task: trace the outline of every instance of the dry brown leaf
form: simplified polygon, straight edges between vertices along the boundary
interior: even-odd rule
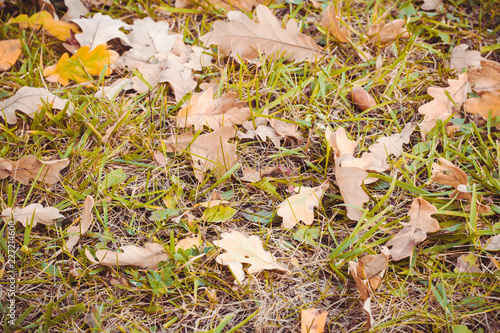
[[[460,72],[467,68],[472,67],[480,66],[482,58],[480,51],[467,51],[468,45],[466,44],[461,44],[455,47],[454,47],[451,53],[450,60],[450,68],[454,69]]]
[[[481,115],[485,119],[492,118],[500,116],[500,94],[486,91],[479,93],[480,98],[471,98],[465,101],[465,109],[468,113]]]
[[[155,243],[146,243],[144,247],[140,247],[132,245],[129,245],[121,247],[122,252],[117,252],[109,250],[98,250],[94,253],[98,260],[94,258],[88,249],[85,249],[86,256],[92,263],[108,266],[128,266],[126,265],[134,266],[156,270],[160,261],[169,261],[169,256],[166,252],[161,244]]]
[[[80,222],[78,225],[72,226],[67,229],[67,233],[70,234],[66,243],[67,252],[71,252],[73,248],[77,243],[81,236],[89,229],[93,219],[92,210],[94,205],[94,201],[93,196],[87,195],[84,205],[82,214]]]
[[[301,333],[324,333],[324,328],[328,314],[328,312],[324,310],[320,310],[313,308],[309,308],[311,309],[301,310]]]
[[[370,27],[368,34],[370,36],[369,42],[371,43],[375,42],[384,43],[392,42],[398,38],[409,39],[410,36],[408,32],[405,27],[405,23],[406,23],[404,19],[397,19],[392,21],[385,24],[376,24]]]
[[[500,93],[500,63],[483,59],[481,62],[481,67],[477,68],[473,68],[469,70],[468,75],[468,80],[473,84],[473,88],[475,92],[479,93],[488,91],[494,93]]]
[[[6,40],[0,41],[0,71],[5,71],[11,68],[20,56],[22,52],[22,47],[21,43],[19,39],[13,39],[11,40]]]
[[[461,255],[457,258],[456,271],[463,273],[465,272],[472,273],[483,273],[483,270],[478,266],[477,261],[478,257],[474,254],[472,253],[468,253],[470,254],[463,254]]]
[[[340,127],[333,133],[329,127],[325,131],[325,137],[327,141],[330,145],[334,152],[336,158],[337,158],[345,154],[348,155],[354,155],[354,151],[357,145],[358,145],[358,141],[350,140],[347,136],[345,129]]]
[[[184,250],[186,250],[194,247],[198,248],[201,244],[202,242],[200,235],[195,236],[197,237],[187,237],[183,239],[179,240],[175,246],[176,251],[180,248]]]
[[[277,214],[283,218],[283,226],[289,229],[295,226],[299,221],[303,221],[307,225],[311,225],[314,220],[314,208],[320,203],[325,191],[330,187],[326,180],[324,183],[319,186],[313,188],[302,186],[299,190],[297,194],[293,195],[278,205]]]
[[[350,32],[348,28],[339,26],[339,21],[336,14],[341,12],[341,3],[338,1],[337,5],[329,4],[321,13],[321,22],[323,26],[327,29],[330,34],[342,43],[348,43],[350,39]]]
[[[255,118],[244,122],[241,126],[248,131],[246,133],[238,132],[238,138],[243,139],[252,139],[258,136],[262,141],[266,141],[267,138],[270,138],[276,148],[281,146],[281,140],[285,138],[278,134],[275,129],[266,125],[268,122],[268,118],[264,117],[256,117]],[[269,114],[267,109],[261,114],[266,115]]]
[[[281,170],[277,167],[266,167],[265,169],[255,170],[248,168],[242,169],[243,175],[244,176],[240,178],[241,181],[252,182],[258,182],[264,177],[270,174]]]
[[[270,9],[263,5],[258,5],[256,11],[259,23],[254,22],[243,13],[238,11],[232,11],[228,13],[229,22],[216,21],[213,25],[213,30],[201,37],[200,39],[207,47],[211,45],[218,45],[219,50],[223,55],[235,57],[236,62],[242,60],[256,63],[260,63],[259,56],[261,53],[268,56],[280,54],[281,57],[285,57],[290,61],[300,62],[301,61],[314,61],[322,57],[324,53],[321,47],[310,37],[299,33],[297,24],[294,20],[290,19],[287,24],[287,28],[283,29],[282,24],[272,13]]]
[[[250,275],[265,270],[271,270],[271,269],[289,272],[279,264],[271,253],[264,250],[261,239],[257,236],[248,236],[238,231],[234,230],[229,233],[225,232],[221,234],[220,239],[213,243],[228,252],[221,254],[216,257],[216,261],[220,264],[224,265],[228,265],[236,279],[235,283],[243,283],[245,276],[242,263],[251,264],[247,271]]]
[[[401,223],[405,226],[385,245],[390,248],[391,261],[397,261],[411,256],[414,246],[424,241],[427,237],[427,232],[435,232],[440,229],[439,222],[430,216],[437,213],[437,208],[422,198],[419,197],[414,199],[408,214],[410,218],[410,223]]]
[[[369,151],[374,155],[376,159],[382,160],[386,160],[388,156],[392,154],[396,157],[400,156],[402,153],[404,144],[408,144],[410,141],[410,137],[416,127],[408,122],[405,126],[401,132],[392,135],[388,137],[382,137],[376,140],[378,141],[369,147]]]
[[[432,175],[431,180],[439,183],[444,185],[448,185],[453,187],[457,190],[450,194],[450,197],[460,199],[466,199],[470,200],[473,196],[467,192],[458,191],[459,185],[468,185],[468,178],[466,173],[462,170],[454,165],[454,164],[443,158],[438,158],[438,161],[442,164],[433,163],[432,168]]]
[[[64,216],[60,214],[58,209],[54,207],[44,207],[40,204],[31,204],[23,208],[7,208],[2,211],[2,217],[5,223],[8,223],[11,219],[15,222],[20,222],[26,228],[30,223],[34,227],[39,223],[46,225],[51,225],[55,224],[55,220],[59,218],[64,218]]]
[[[180,135],[175,135],[168,138],[164,141],[166,149],[166,152],[170,153],[177,152],[182,152],[186,150],[188,145],[193,141],[193,135],[191,132],[187,132]]]
[[[448,79],[449,87],[445,88],[432,87],[428,88],[427,92],[434,100],[419,107],[418,112],[424,116],[423,121],[419,125],[422,137],[425,139],[428,132],[435,126],[438,119],[445,120],[454,113],[458,112],[453,103],[450,101],[445,93],[446,90],[459,109],[462,106],[465,100],[468,88],[468,78],[467,73],[458,74],[458,80]]]
[[[363,208],[363,204],[369,201],[369,196],[364,191],[362,187],[363,181],[367,178],[368,174],[365,170],[355,167],[343,167],[342,162],[352,156],[344,155],[343,156],[335,160],[335,169],[336,183],[339,188],[340,192],[345,204],[347,212],[347,217],[353,220],[358,220],[362,217],[364,209]]]
[[[48,161],[42,161],[33,156],[27,156],[15,162],[8,159],[0,158],[0,179],[5,179],[9,176],[25,185],[29,185],[30,179],[38,179],[38,180],[51,185],[57,183],[60,178],[60,171],[66,167],[69,163],[68,159]]]
[[[239,125],[246,121],[252,114],[247,102],[236,100],[236,93],[227,93],[216,99],[213,98],[213,88],[210,88],[201,93],[193,95],[187,106],[181,109],[176,117],[177,126],[183,128],[193,126],[195,130],[202,130],[204,125],[212,129],[217,129],[224,126],[228,126]]]
[[[74,36],[82,48],[84,46],[89,46],[90,50],[91,50],[101,44],[105,44],[112,39],[119,38],[125,45],[130,46],[130,42],[126,34],[119,30],[123,28],[130,29],[129,25],[117,19],[113,19],[110,15],[102,15],[101,13],[97,13],[91,18],[87,18],[73,19],[72,22],[76,23],[81,28],[82,32]]]
[[[443,6],[443,1],[441,0],[424,0],[424,2],[421,7],[421,9],[429,11],[436,10],[441,6]]]
[[[486,243],[486,245],[484,248],[485,250],[492,251],[500,251],[500,234],[490,238]]]
[[[73,104],[67,100],[59,98],[44,88],[22,87],[12,96],[0,103],[0,117],[4,117],[8,124],[17,124],[17,119],[15,113],[16,111],[20,111],[32,118],[34,118],[35,114],[40,110],[42,106],[48,106],[54,109],[63,110],[68,103],[67,113],[71,114],[74,110]]]
[[[291,138],[299,144],[303,141],[303,137],[301,133],[297,128],[298,128],[297,124],[283,121],[284,120],[273,118],[269,120],[269,122],[271,126],[275,130],[277,134],[283,137],[287,137]]]

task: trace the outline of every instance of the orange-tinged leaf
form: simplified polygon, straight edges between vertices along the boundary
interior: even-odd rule
[[[2,211],[2,217],[5,223],[8,223],[11,219],[15,222],[20,222],[26,228],[30,223],[34,227],[39,223],[46,225],[51,225],[55,224],[55,220],[59,218],[64,218],[64,216],[60,214],[58,209],[54,207],[44,207],[40,204],[31,204],[23,208],[7,208]]]
[[[311,309],[301,310],[301,333],[324,333],[324,328],[328,314],[328,312],[324,310],[318,310],[314,308],[309,308]]]
[[[457,191],[453,192],[449,197],[460,199],[471,199],[472,195],[467,192],[462,192],[458,190],[460,185],[468,185],[468,179],[467,175],[464,171],[457,167],[447,160],[443,158],[438,158],[438,161],[442,164],[433,163],[432,168],[432,175],[431,180],[439,183],[444,185],[448,185],[454,187]]]
[[[468,71],[468,77],[469,81],[473,84],[473,90],[478,93],[487,92],[500,93],[500,63],[483,59],[481,62],[481,67],[477,68],[473,68]]]
[[[437,232],[440,228],[439,224],[436,219],[432,218],[431,215],[437,213],[437,208],[422,198],[419,197],[414,199],[408,214],[410,218],[410,223],[401,223],[405,226],[385,245],[390,248],[391,260],[397,261],[411,256],[414,246],[424,241],[427,237],[427,232]]]
[[[342,43],[348,43],[350,38],[350,32],[347,27],[340,27],[338,18],[337,17],[337,13],[340,13],[340,2],[336,5],[329,4],[321,13],[321,22],[323,26],[327,29],[330,34]]]
[[[488,119],[490,112],[492,118],[500,116],[500,94],[486,91],[479,93],[480,98],[472,98],[465,101],[465,109],[468,113],[481,115],[483,118]]]
[[[85,249],[86,256],[91,262],[106,266],[128,266],[126,265],[148,268],[154,270],[158,268],[158,264],[162,261],[169,261],[169,256],[165,251],[162,245],[157,243],[146,243],[144,247],[140,247],[132,245],[129,245],[121,247],[122,252],[117,252],[109,250],[97,250],[95,254],[98,260],[94,258],[88,249]]]
[[[24,14],[18,16],[10,20],[9,23],[18,23],[21,28],[25,28],[29,27],[33,29],[38,29],[42,28],[48,33],[53,36],[62,41],[66,41],[66,39],[71,37],[71,30],[74,34],[79,32],[78,26],[74,23],[62,21],[54,19],[50,13],[46,11],[42,11],[35,14],[30,17]]]
[[[11,68],[17,60],[22,52],[22,46],[20,40],[16,39],[6,40],[0,41],[0,71],[5,71]]]
[[[111,50],[107,50],[107,44],[102,44],[90,51],[88,46],[81,47],[75,54],[70,57],[66,52],[63,55],[56,65],[50,66],[45,68],[43,73],[49,82],[58,82],[63,85],[67,85],[70,80],[80,83],[86,82],[90,80],[92,75],[100,75],[104,69],[104,75],[110,75],[112,71],[110,66],[120,55],[116,52]]]
[[[194,247],[198,247],[200,246],[202,241],[200,235],[195,236],[197,237],[189,237],[179,240],[175,246],[175,250],[179,249],[180,248],[184,250],[186,250]]]

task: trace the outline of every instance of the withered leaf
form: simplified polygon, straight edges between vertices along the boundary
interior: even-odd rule
[[[451,53],[450,58],[450,68],[454,69],[460,72],[470,67],[480,66],[482,57],[479,51],[472,50],[467,51],[468,45],[466,44],[461,44],[455,47],[454,47]]]
[[[321,23],[328,31],[332,36],[342,43],[348,43],[350,38],[350,30],[346,27],[340,27],[338,18],[336,14],[341,12],[340,2],[334,4],[329,4],[321,13]]]
[[[34,227],[39,223],[46,225],[51,225],[55,224],[55,220],[59,218],[64,218],[64,216],[60,214],[58,209],[54,207],[44,207],[40,204],[31,204],[23,208],[7,208],[2,211],[2,217],[5,223],[8,223],[11,219],[15,222],[20,222],[26,228],[30,223]]]
[[[301,333],[324,333],[324,328],[328,314],[328,312],[324,310],[320,310],[313,308],[309,308],[311,309],[301,310]]]
[[[500,116],[500,94],[487,91],[479,93],[480,98],[471,98],[465,101],[465,109],[468,113],[481,115],[485,119],[492,118]]]
[[[20,56],[22,52],[22,47],[21,43],[19,39],[12,39],[10,40],[4,40],[0,41],[0,71],[5,71],[11,68]]]
[[[405,27],[405,23],[406,23],[404,19],[397,19],[392,21],[385,24],[377,24],[370,27],[368,34],[370,36],[369,42],[374,42],[378,41],[381,43],[386,43],[394,41],[398,38],[409,39],[410,36],[408,32]]]
[[[99,45],[104,44],[111,40],[111,39],[118,38],[126,45],[130,45],[130,42],[126,34],[119,29],[124,28],[131,28],[127,24],[118,19],[114,19],[108,15],[102,15],[101,13],[97,13],[91,18],[85,18],[73,19],[72,22],[76,23],[81,29],[83,32],[75,35],[76,40],[79,42],[81,47],[85,46],[89,46],[90,50],[92,50]]]
[[[162,261],[169,261],[169,256],[166,252],[161,244],[155,243],[146,243],[144,247],[140,247],[132,245],[129,245],[121,247],[122,252],[117,252],[109,250],[97,250],[95,254],[98,260],[94,258],[88,249],[85,249],[86,256],[92,263],[108,266],[128,266],[126,265],[148,268],[154,270],[158,268],[158,264]]]
[[[94,205],[94,201],[93,196],[87,195],[84,205],[82,215],[79,224],[72,226],[67,229],[67,233],[69,234],[68,240],[66,242],[66,247],[68,252],[71,252],[74,247],[82,235],[87,232],[91,225],[93,219],[92,210]]]
[[[9,176],[25,185],[29,185],[30,179],[38,179],[38,180],[48,184],[54,184],[58,182],[60,178],[60,171],[66,167],[69,163],[68,159],[48,161],[42,161],[33,156],[27,156],[17,161],[12,161],[8,159],[0,158],[0,179],[5,179]]]
[[[481,62],[481,67],[477,68],[473,68],[469,70],[468,75],[469,81],[473,84],[473,88],[475,92],[479,93],[488,91],[494,93],[500,93],[500,63],[483,59]]]

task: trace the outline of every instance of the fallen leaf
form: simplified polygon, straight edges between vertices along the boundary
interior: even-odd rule
[[[248,12],[252,10],[255,6],[266,1],[262,0],[200,0],[202,1],[194,0],[175,0],[175,8],[196,8],[203,9],[203,6],[213,6],[216,8],[222,7],[226,10],[242,9]]]
[[[424,116],[423,120],[419,125],[422,137],[425,139],[428,132],[435,126],[438,119],[445,120],[458,111],[455,107],[454,104],[459,108],[462,106],[465,100],[468,87],[468,78],[467,73],[458,74],[458,80],[448,79],[449,87],[444,88],[432,87],[428,88],[427,92],[434,100],[419,107],[418,112]],[[445,93],[446,90],[454,101],[450,101]]]
[[[79,19],[80,17],[85,16],[90,12],[88,8],[82,0],[64,0],[64,3],[68,10],[62,19],[63,20]]]
[[[258,182],[264,177],[275,172],[281,170],[277,167],[266,167],[265,169],[255,170],[248,168],[242,169],[243,175],[244,176],[239,179],[242,181],[251,182],[253,182],[251,183]]]
[[[207,46],[216,44],[219,48],[219,50],[223,55],[234,57],[236,61],[244,60],[255,63],[259,63],[259,53],[269,56],[279,53],[281,57],[285,57],[290,61],[300,62],[301,61],[315,61],[324,55],[321,47],[310,37],[299,33],[297,24],[294,20],[290,19],[287,24],[287,28],[283,30],[281,22],[272,14],[270,9],[263,5],[258,5],[256,11],[259,23],[254,22],[243,13],[238,11],[232,11],[227,14],[229,22],[216,21],[213,25],[213,30],[201,37],[200,40]]]
[[[324,333],[324,328],[328,314],[328,312],[324,310],[318,310],[314,308],[309,308],[311,309],[301,310],[301,333]]]
[[[128,285],[127,279],[122,276],[120,276],[117,278],[113,276],[107,281],[112,285],[114,286],[118,286],[124,288],[129,288],[129,283]]]
[[[77,243],[81,236],[89,229],[93,219],[92,210],[94,205],[94,201],[93,196],[87,195],[84,203],[82,215],[80,221],[79,225],[72,226],[67,229],[67,233],[69,234],[68,240],[66,242],[66,247],[68,252],[71,252],[73,248]]]
[[[297,130],[297,124],[289,122],[286,122],[282,120],[274,118],[270,118],[269,122],[271,126],[275,130],[277,134],[283,137],[289,137],[293,139],[298,143],[302,142],[303,138],[301,132]]]
[[[443,6],[443,1],[441,0],[424,0],[424,2],[421,7],[421,9],[429,11],[436,10],[440,7]]]
[[[93,257],[89,250],[85,249],[86,256],[92,263],[108,266],[134,266],[156,270],[160,261],[169,261],[169,256],[164,249],[163,245],[156,243],[146,243],[144,247],[140,247],[132,245],[129,245],[121,247],[122,252],[117,252],[109,250],[97,250],[95,253],[97,260]]]
[[[406,39],[410,38],[409,34],[405,27],[405,23],[406,23],[404,19],[397,19],[392,21],[385,24],[376,24],[370,27],[368,34],[370,37],[369,42],[373,43],[377,41],[380,43],[386,43],[391,42],[399,38]]]
[[[276,148],[281,146],[281,140],[285,138],[277,133],[275,129],[266,125],[268,122],[268,118],[264,117],[256,117],[255,118],[244,122],[241,126],[248,131],[246,133],[238,132],[238,138],[243,139],[252,139],[258,137],[265,142],[269,137]],[[261,114],[266,115],[269,114],[267,109]]]
[[[42,11],[34,14],[30,17],[24,14],[20,15],[13,19],[9,20],[9,23],[15,23],[19,24],[20,28],[24,29],[28,27],[35,29],[39,29],[43,28],[46,32],[60,40],[65,41],[71,37],[71,32],[75,33],[79,32],[78,26],[75,25],[75,24],[54,19],[50,13],[46,11]]]
[[[233,230],[229,233],[225,232],[221,234],[220,239],[214,242],[215,245],[227,251],[217,256],[216,260],[219,264],[228,265],[236,279],[235,283],[243,283],[245,276],[242,263],[251,264],[247,271],[250,274],[254,274],[264,270],[269,270],[273,269],[283,271],[289,271],[276,262],[275,258],[271,253],[264,250],[261,239],[257,236],[248,236],[238,231]]]
[[[481,61],[481,67],[472,68],[468,72],[468,80],[473,84],[473,88],[475,92],[479,93],[484,92],[500,93],[500,63],[483,59]]]
[[[129,25],[117,19],[114,19],[107,15],[102,15],[101,13],[97,13],[91,18],[87,18],[73,19],[72,22],[76,23],[81,29],[83,33],[76,34],[75,37],[81,47],[88,46],[88,50],[90,51],[99,46],[106,43],[112,39],[119,38],[125,45],[129,46],[130,42],[126,34],[119,30],[123,28],[126,29],[130,28]]]
[[[228,126],[239,125],[246,121],[252,114],[247,102],[236,100],[236,93],[227,93],[216,99],[213,98],[213,88],[210,88],[203,92],[192,96],[187,106],[181,109],[176,117],[177,126],[181,128],[189,127],[193,126],[195,130],[202,130],[205,125],[211,129],[217,129],[224,126]]]
[[[329,4],[321,13],[321,23],[328,31],[332,36],[342,43],[348,43],[350,39],[350,32],[348,28],[339,26],[339,21],[336,14],[341,12],[341,4],[340,2],[335,5]]]
[[[369,151],[374,155],[376,159],[381,160],[386,160],[391,154],[397,157],[401,155],[403,151],[403,145],[410,143],[410,137],[413,132],[415,128],[415,124],[407,123],[400,133],[393,134],[387,137],[382,137],[377,139],[376,143],[369,147]]]
[[[360,297],[363,302],[370,298],[370,293],[378,287],[387,269],[388,265],[389,251],[386,247],[382,247],[380,255],[366,255],[357,262],[349,261],[349,270],[356,284],[361,297]]]
[[[467,51],[468,45],[466,44],[461,44],[453,48],[451,52],[450,59],[450,68],[454,69],[460,72],[467,68],[472,67],[480,66],[482,58],[480,51]]]
[[[414,199],[408,214],[410,218],[410,223],[402,223],[403,227],[386,245],[390,250],[391,260],[397,261],[411,256],[414,246],[424,241],[427,237],[427,232],[435,232],[440,229],[439,222],[430,216],[437,213],[437,208],[422,198],[419,197]]]
[[[299,221],[303,221],[307,225],[311,225],[314,220],[314,208],[319,205],[323,196],[325,191],[329,188],[328,182],[325,182],[319,186],[313,188],[301,186],[297,194],[293,195],[278,205],[277,214],[283,218],[283,226],[288,229],[293,228]]]
[[[29,185],[30,179],[36,179],[50,185],[57,183],[60,179],[60,171],[66,167],[69,163],[69,159],[46,161],[42,161],[31,155],[24,157],[17,161],[14,161],[7,159],[0,158],[0,179],[5,179],[9,176],[25,185]]]
[[[433,163],[432,168],[432,175],[431,180],[439,183],[444,185],[448,185],[453,187],[457,190],[450,194],[450,197],[460,199],[466,199],[470,200],[473,194],[460,191],[458,189],[460,185],[468,185],[468,178],[466,173],[462,170],[454,165],[454,164],[443,158],[438,158],[438,161],[442,164]]]
[[[499,251],[500,249],[500,234],[490,238],[486,243],[486,245],[484,248],[485,250],[490,251]]]
[[[465,109],[468,113],[481,115],[485,119],[493,118],[499,116],[500,116],[500,94],[486,91],[484,92],[480,92],[478,98],[471,98],[465,101]]]
[[[75,111],[72,103],[65,99],[61,99],[44,88],[25,87],[27,86],[21,88],[12,96],[0,103],[0,116],[4,117],[8,124],[15,124],[18,122],[14,111],[20,111],[32,118],[34,118],[36,113],[40,110],[42,106],[49,106],[54,109],[63,110],[68,104],[67,113],[70,114]]]
[[[77,50],[75,54],[70,57],[65,52],[56,65],[50,66],[44,69],[43,74],[49,82],[58,82],[63,85],[67,85],[70,80],[80,83],[86,82],[91,79],[90,75],[101,75],[102,72],[106,77],[112,73],[110,66],[119,56],[119,54],[111,50],[107,50],[107,44],[101,44],[90,51],[88,46],[84,46]]]
[[[367,178],[368,174],[365,170],[355,167],[343,167],[342,162],[350,155],[343,155],[343,158],[337,158],[335,161],[335,171],[336,183],[339,188],[340,192],[345,204],[347,212],[347,217],[353,220],[359,220],[363,215],[364,210],[363,208],[363,204],[369,201],[369,196],[364,191],[362,187],[363,181]]]
[[[325,133],[325,137],[327,141],[333,150],[336,158],[337,158],[345,154],[348,155],[354,155],[354,151],[358,144],[358,141],[350,140],[347,136],[345,129],[340,126],[334,133],[330,128],[326,128]]]
[[[179,248],[185,250],[195,247],[198,248],[201,244],[202,241],[200,235],[195,236],[197,237],[187,237],[177,242],[175,246],[175,248],[176,252]]]
[[[483,273],[483,270],[478,266],[477,261],[478,257],[474,254],[472,253],[468,253],[470,254],[463,254],[461,255],[457,258],[456,271],[463,273],[465,272],[472,273]]]
[[[31,224],[31,227],[35,227],[39,223],[46,225],[52,225],[56,223],[55,219],[64,218],[64,216],[60,214],[58,209],[54,207],[44,207],[40,204],[31,204],[23,208],[7,208],[2,211],[2,217],[5,223],[7,223],[10,221],[19,222],[25,227]]]
[[[22,47],[21,43],[19,39],[13,39],[7,40],[0,41],[0,71],[5,71],[11,68],[15,63],[21,54],[22,52]]]

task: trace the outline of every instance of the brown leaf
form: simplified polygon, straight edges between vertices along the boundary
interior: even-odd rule
[[[233,11],[228,13],[229,22],[216,21],[213,25],[213,30],[201,37],[200,40],[207,46],[217,44],[222,55],[234,57],[236,61],[244,60],[255,63],[259,63],[259,54],[261,53],[268,56],[280,54],[281,57],[285,57],[290,61],[300,62],[301,61],[315,61],[324,55],[321,47],[310,37],[299,33],[297,23],[291,19],[288,21],[286,29],[282,29],[282,23],[272,13],[270,9],[263,5],[258,5],[256,11],[259,23],[254,22],[243,13],[238,11]]]
[[[278,205],[277,214],[283,218],[283,226],[288,229],[294,227],[299,221],[303,221],[307,225],[311,225],[314,220],[314,208],[320,203],[325,191],[329,188],[328,182],[325,182],[319,186],[312,188],[304,186],[300,188],[298,193],[288,198]]]
[[[236,100],[236,93],[227,93],[216,99],[213,98],[213,88],[209,88],[205,92],[193,95],[187,107],[181,109],[176,117],[177,126],[182,128],[193,126],[195,130],[202,130],[204,125],[212,129],[217,129],[224,126],[240,125],[244,122],[251,116],[251,112],[247,102]]]
[[[392,154],[396,157],[400,156],[402,153],[404,144],[408,144],[410,141],[410,137],[416,127],[408,122],[405,126],[401,132],[392,135],[388,137],[382,137],[376,140],[378,141],[369,147],[370,152],[374,155],[376,159],[382,160],[386,160],[388,156]]]
[[[242,169],[243,175],[244,176],[240,178],[241,181],[252,182],[258,182],[262,179],[261,178],[280,170],[278,167],[266,167],[265,169],[255,170],[248,168]]]
[[[377,24],[372,26],[369,30],[368,35],[372,37],[370,37],[369,42],[374,42],[379,41],[379,43],[386,43],[394,41],[398,38],[408,39],[411,37],[405,27],[405,23],[406,23],[404,19],[397,19],[392,21],[385,24]]]
[[[11,40],[6,40],[0,41],[0,71],[5,71],[11,68],[20,56],[22,52],[22,47],[21,43],[19,39],[13,39]]]
[[[49,184],[54,184],[58,182],[60,178],[60,171],[66,167],[69,163],[68,159],[48,161],[42,161],[33,156],[26,156],[16,162],[6,159],[0,158],[0,179],[5,179],[9,176],[25,185],[29,185],[30,179],[37,179],[42,182]]]
[[[58,209],[54,207],[44,207],[40,204],[31,204],[23,208],[7,208],[2,211],[2,217],[5,223],[8,223],[11,219],[15,222],[20,222],[25,228],[31,223],[33,228],[39,223],[46,225],[52,225],[56,223],[56,219],[60,218],[64,218],[64,216],[60,214]]]
[[[458,108],[462,106],[465,100],[468,87],[468,78],[467,73],[458,74],[458,80],[448,79],[449,87],[445,88],[432,87],[428,88],[427,92],[434,100],[419,107],[418,112],[425,116],[419,126],[421,130],[422,137],[425,139],[427,133],[435,126],[438,119],[444,120],[451,116],[454,113],[458,112],[453,103],[450,101],[445,93],[447,91]]]
[[[122,252],[117,252],[109,250],[97,250],[95,254],[98,260],[96,261],[88,249],[85,249],[86,256],[92,263],[108,266],[125,266],[127,265],[134,266],[156,270],[160,261],[169,261],[169,256],[165,251],[162,245],[157,243],[146,243],[144,247],[140,247],[132,245],[129,245],[121,247]]]
[[[281,140],[285,138],[277,133],[275,129],[266,125],[268,122],[268,118],[262,117],[255,117],[256,118],[243,122],[242,127],[248,131],[246,133],[238,132],[238,138],[243,139],[252,139],[258,136],[262,141],[266,141],[267,138],[270,138],[273,143],[276,147],[281,147]],[[267,108],[262,114],[264,115],[268,115]]]
[[[362,187],[363,181],[367,178],[368,174],[365,170],[355,167],[342,167],[342,161],[349,155],[344,155],[344,157],[338,158],[336,160],[335,169],[336,183],[339,188],[340,192],[345,204],[347,212],[347,217],[352,220],[358,220],[362,217],[364,209],[363,204],[369,201],[369,196],[364,191]]]
[[[324,328],[328,314],[328,312],[324,310],[318,310],[314,308],[309,308],[311,309],[301,310],[301,333],[324,333]]]
[[[465,101],[465,109],[468,113],[481,115],[484,119],[488,119],[490,113],[491,111],[491,118],[495,117],[500,116],[500,94],[486,91],[479,93],[480,98],[472,98]]]
[[[235,283],[237,282],[241,284],[245,278],[242,263],[251,264],[247,271],[250,275],[265,270],[273,269],[283,271],[289,271],[278,264],[271,253],[264,250],[261,239],[257,236],[247,236],[240,232],[234,230],[229,233],[225,232],[221,234],[221,239],[214,242],[215,245],[227,251],[217,256],[216,260],[219,264],[228,265],[236,279]]]
[[[462,170],[454,165],[454,164],[443,158],[438,158],[438,161],[442,164],[433,163],[432,168],[432,175],[431,180],[432,180],[441,184],[451,186],[458,190],[458,185],[467,185],[468,181],[467,174]],[[463,194],[460,198],[459,196],[458,199],[471,199],[472,197],[471,193],[460,193]],[[454,198],[457,193],[456,193],[453,195],[449,195]]]
[[[339,21],[336,14],[341,12],[341,4],[340,2],[335,5],[329,4],[321,13],[321,23],[328,31],[331,35],[342,43],[348,43],[350,38],[350,32],[348,28],[339,26]]]
[[[5,118],[8,124],[15,124],[18,122],[14,111],[21,111],[33,119],[35,115],[41,108],[41,107],[46,105],[54,109],[63,110],[68,103],[68,114],[71,114],[74,110],[73,104],[66,99],[62,99],[49,92],[46,88],[42,88],[22,87],[12,96],[0,103],[0,116]]]
[[[283,121],[283,120],[273,118],[268,121],[277,134],[283,137],[289,137],[293,139],[298,143],[302,142],[303,138],[301,132],[297,130],[297,124]]]
[[[357,145],[358,145],[358,141],[350,140],[347,136],[345,129],[340,127],[333,133],[329,127],[325,131],[325,137],[328,143],[329,143],[335,154],[336,159],[337,158],[345,154],[350,155],[354,155],[354,151]]]
[[[479,267],[477,263],[477,259],[478,259],[476,255],[472,253],[468,253],[470,254],[463,254],[461,255],[457,258],[456,271],[463,273],[465,272],[474,273],[483,273],[483,270]]]
[[[468,75],[469,81],[473,84],[473,88],[475,92],[479,93],[488,91],[494,93],[500,93],[500,63],[483,59],[481,62],[481,67],[477,68],[473,68],[469,70]]]
[[[451,53],[450,60],[450,68],[454,69],[460,72],[467,68],[472,67],[480,66],[482,57],[480,51],[467,51],[468,45],[466,44],[461,44],[455,47],[454,47]]]
[[[82,235],[87,232],[93,220],[92,210],[94,205],[94,201],[93,196],[87,195],[84,205],[82,214],[80,222],[78,225],[72,226],[67,229],[67,233],[70,234],[66,243],[67,251],[71,252],[74,246],[75,246]]]
[[[190,8],[197,7],[197,5],[203,5],[198,7],[200,10],[203,6],[213,6],[217,8],[220,7],[226,10],[230,10],[239,9],[244,10],[248,12],[252,10],[256,6],[261,3],[266,2],[263,0],[200,0],[175,0],[175,8]]]
[[[410,223],[401,223],[405,226],[385,245],[390,248],[391,261],[397,261],[411,256],[414,246],[424,241],[427,237],[427,232],[437,232],[440,228],[439,224],[436,219],[432,218],[431,215],[437,213],[437,208],[422,198],[415,198],[408,213],[410,219]]]

